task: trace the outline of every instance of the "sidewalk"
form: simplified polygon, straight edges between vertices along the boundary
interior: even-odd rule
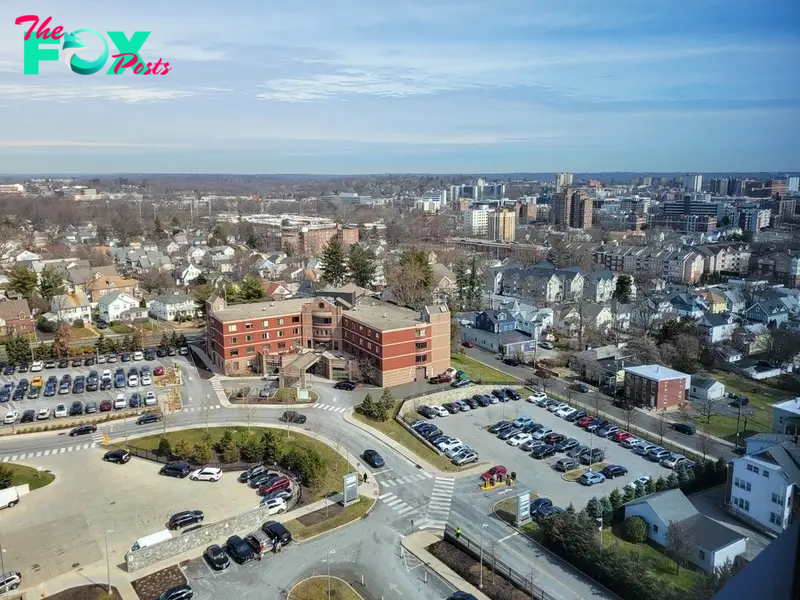
[[[422,530],[406,536],[401,539],[402,547],[434,571],[441,577],[459,590],[470,593],[480,600],[490,600],[485,594],[468,582],[442,562],[427,551],[427,547],[436,542],[442,540],[443,536],[427,530]]]

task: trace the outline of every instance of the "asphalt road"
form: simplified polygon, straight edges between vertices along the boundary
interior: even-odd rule
[[[624,423],[625,417],[623,411],[614,406],[610,397],[593,390],[587,393],[582,394],[574,390],[567,390],[569,383],[557,378],[551,378],[546,381],[546,392],[551,391],[569,399],[571,404],[592,412],[597,408],[601,412],[611,416]],[[465,353],[470,357],[485,363],[501,371],[518,378],[523,381],[532,378],[538,380],[531,368],[525,367],[512,367],[495,358],[494,354],[475,348],[465,349]],[[659,419],[645,412],[637,411],[632,424],[648,431],[659,439]],[[691,448],[698,449],[698,436],[691,436],[669,429],[663,435],[665,442],[671,442]],[[710,439],[708,454],[715,457],[731,458],[735,456],[730,445],[719,443]],[[599,402],[594,402],[597,397]]]

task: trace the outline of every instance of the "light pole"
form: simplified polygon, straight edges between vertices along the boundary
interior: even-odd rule
[[[0,571],[2,571],[2,574],[5,574],[3,555],[4,551],[2,547],[2,543],[0,541]],[[4,586],[2,592],[5,592],[4,593],[8,591],[7,583],[4,582],[3,585]]]
[[[331,556],[335,553],[335,549],[331,549],[333,550],[328,551],[327,555],[328,569],[328,600],[332,599],[331,598],[331,576],[330,572]]]
[[[602,549],[603,546],[603,518],[601,517],[597,517],[596,519],[599,525],[600,543]]]
[[[105,548],[107,568],[108,594],[111,595],[111,589],[110,566],[110,559],[108,547],[108,534],[114,532],[114,530],[105,530]]]
[[[483,590],[483,548],[484,530],[488,527],[488,523],[483,523],[481,526],[480,556],[480,570],[479,568],[480,573],[479,588]]]

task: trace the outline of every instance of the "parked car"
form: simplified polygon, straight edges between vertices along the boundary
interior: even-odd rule
[[[475,452],[471,450],[463,452],[452,458],[451,462],[457,466],[461,466],[465,464],[473,463],[477,463],[479,459],[479,455]]]
[[[489,427],[488,432],[494,434],[498,433],[505,428],[513,425],[510,421],[499,421],[493,425]]]
[[[352,391],[356,388],[356,384],[350,381],[340,381],[333,385],[334,389],[348,391]]]
[[[607,465],[602,471],[603,475],[608,479],[612,479],[618,477],[627,475],[628,469],[620,465]]]
[[[281,545],[285,546],[291,543],[293,539],[289,530],[281,523],[274,521],[267,521],[262,526],[262,531],[274,542],[279,541]]]
[[[584,464],[589,465],[603,461],[605,457],[605,454],[603,450],[599,448],[593,448],[579,456],[579,460]]]
[[[121,449],[118,449],[109,451],[104,454],[103,460],[107,462],[111,462],[119,464],[125,464],[130,461],[131,457],[130,453],[125,450]]]
[[[692,423],[673,423],[672,428],[677,431],[686,435],[694,435],[696,432],[696,426]]]
[[[533,439],[530,433],[516,433],[510,437],[507,441],[508,445],[514,447],[518,447],[527,442]]]
[[[430,419],[434,418],[438,416],[438,412],[434,410],[430,407],[426,405],[418,407],[417,412],[426,418]]]
[[[625,486],[626,488],[635,489],[638,487],[647,485],[647,483],[652,479],[648,476],[642,476],[630,483]]]
[[[660,447],[655,444],[649,443],[644,441],[639,444],[633,448],[633,452],[641,456],[645,456],[652,450],[660,449]]]
[[[562,472],[567,472],[579,468],[579,462],[573,458],[561,458],[556,463],[556,469]]]
[[[257,465],[252,467],[241,473],[237,479],[241,483],[247,482],[253,478],[269,471],[265,465]]]
[[[187,584],[180,584],[182,585],[175,586],[168,589],[159,596],[157,600],[191,600],[194,596],[191,586]]]
[[[228,553],[233,560],[239,564],[244,564],[254,559],[254,553],[253,548],[238,535],[234,535],[229,537],[226,543],[226,548]]]
[[[434,384],[449,383],[452,381],[452,377],[447,374],[442,374],[431,377],[429,380],[429,383]]]
[[[498,480],[503,477],[507,474],[507,470],[505,466],[501,465],[497,465],[492,467],[481,475],[481,479],[485,480],[489,480],[493,477]]]
[[[288,489],[291,487],[292,483],[291,479],[287,476],[283,475],[266,484],[259,487],[259,495],[262,496],[266,495],[276,490],[281,489]]]
[[[183,461],[175,461],[166,464],[160,469],[159,474],[166,476],[181,478],[187,477],[191,471],[189,464]]]
[[[687,464],[691,462],[684,456],[680,454],[673,453],[668,456],[661,459],[660,464],[666,468],[674,469],[683,464]]]
[[[611,438],[614,441],[620,443],[632,437],[632,434],[626,431],[621,430],[614,432]]]
[[[526,398],[527,402],[536,403],[541,400],[547,400],[548,398],[544,392],[535,392]]]
[[[549,456],[552,456],[555,452],[555,447],[552,445],[546,444],[535,449],[531,454],[532,457],[538,459],[543,459]]]
[[[574,438],[567,438],[557,443],[555,446],[557,452],[566,452],[579,445],[579,441]]]
[[[595,484],[601,483],[605,481],[605,477],[602,473],[589,471],[580,476],[578,480],[582,485],[591,486]]]
[[[519,429],[512,425],[505,429],[500,432],[497,437],[501,440],[506,441],[519,432]]]
[[[648,460],[655,462],[659,462],[664,459],[670,456],[672,454],[668,450],[661,448],[653,449],[647,454]]]
[[[544,497],[540,497],[530,503],[530,514],[533,518],[539,511],[545,508],[549,507],[553,505],[552,500]]]
[[[204,555],[210,566],[215,570],[224,570],[229,566],[230,562],[228,556],[220,546],[215,544],[206,548]]]
[[[204,519],[204,513],[199,510],[189,510],[176,513],[171,516],[166,527],[169,529],[179,529],[186,526],[201,523]]]
[[[577,410],[564,417],[566,421],[573,423],[586,416],[586,412],[583,410]]]
[[[532,438],[528,441],[522,444],[520,447],[521,450],[528,452],[546,444],[543,440],[537,440]]]
[[[593,422],[586,426],[586,431],[593,433],[599,429],[607,425],[607,421],[601,418],[593,421]]]

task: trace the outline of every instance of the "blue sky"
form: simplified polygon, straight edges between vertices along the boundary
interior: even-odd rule
[[[616,0],[612,2],[519,0],[384,0],[230,1],[45,2],[5,0],[0,25],[0,173],[83,172],[201,172],[304,173],[584,171],[787,171],[800,169],[800,4],[791,0]],[[169,60],[173,71],[162,76],[75,75],[61,62],[42,62],[39,76],[22,75],[22,40],[26,27],[13,25],[17,15],[36,14],[68,29],[152,31],[140,54],[146,61]],[[90,38],[82,58],[98,56]]]

